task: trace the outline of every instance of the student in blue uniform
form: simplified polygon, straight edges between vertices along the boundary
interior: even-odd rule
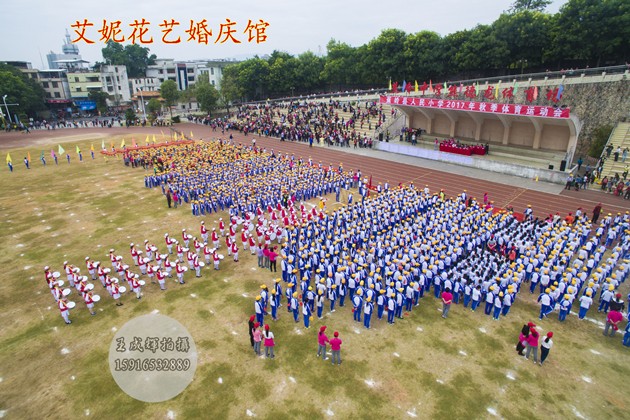
[[[365,328],[370,329],[371,316],[373,312],[373,306],[374,306],[372,302],[371,297],[367,297],[365,301],[364,308],[363,307],[364,317],[364,324]]]
[[[355,322],[361,322],[361,312],[363,304],[362,294],[361,290],[358,290],[356,294],[354,296],[352,300],[353,304],[353,317]]]

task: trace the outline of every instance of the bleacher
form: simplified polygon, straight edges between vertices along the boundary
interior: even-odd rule
[[[612,144],[612,151],[609,158],[605,160],[600,178],[603,179],[606,175],[610,179],[614,177],[616,172],[621,176],[626,165],[630,165],[630,156],[624,164],[620,153],[619,159],[616,163],[614,160],[614,153],[619,145],[622,150],[626,148],[630,149],[630,122],[619,122],[611,134],[607,146]],[[604,151],[604,156],[607,154]]]

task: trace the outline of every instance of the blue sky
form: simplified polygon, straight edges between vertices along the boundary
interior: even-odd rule
[[[101,49],[104,45],[98,32],[104,22],[121,21],[124,35],[129,36],[132,30],[128,25],[143,18],[150,22],[148,35],[153,35],[153,43],[144,45],[160,58],[191,59],[239,58],[270,53],[275,49],[297,54],[308,50],[325,54],[328,41],[332,38],[357,46],[366,43],[386,28],[396,28],[412,33],[424,30],[431,30],[443,35],[494,21],[502,12],[510,7],[511,0],[478,0],[472,1],[450,0],[416,0],[406,9],[393,8],[388,1],[362,0],[339,1],[325,0],[302,2],[295,0],[253,0],[213,1],[188,0],[184,2],[159,0],[146,1],[114,0],[101,1],[87,0],[79,2],[72,0],[33,0],[27,3],[10,0],[3,7],[3,12],[0,16],[0,60],[14,60],[31,61],[34,68],[47,68],[46,55],[50,50],[60,53],[66,29],[70,30],[73,39],[77,37],[70,25],[86,19],[95,25],[87,29],[86,36],[94,40],[95,44],[77,43],[83,58],[92,62],[101,60]],[[187,40],[191,20],[196,22],[206,19],[213,35],[208,45]],[[261,19],[269,23],[267,30],[267,41],[263,43],[247,42],[247,35],[243,33],[249,19],[256,22]],[[221,23],[225,23],[227,18],[236,23],[235,37],[242,43],[214,43]],[[180,23],[172,33],[183,38],[181,43],[173,45],[163,44],[160,23],[172,19]],[[553,13],[557,12],[565,0],[554,0],[547,10]]]

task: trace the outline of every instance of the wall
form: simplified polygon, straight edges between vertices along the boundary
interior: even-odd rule
[[[564,184],[569,172],[563,172],[537,168],[533,168],[511,163],[499,162],[486,159],[441,152],[417,147],[409,146],[400,143],[376,142],[374,147],[378,150],[395,153],[427,159],[478,168],[483,170],[533,179],[537,177],[541,181],[545,181],[560,184]]]

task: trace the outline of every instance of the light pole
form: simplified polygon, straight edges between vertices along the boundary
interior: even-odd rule
[[[3,95],[3,101],[5,108],[6,109],[9,122],[12,122],[11,117],[11,115],[8,108],[6,101],[6,99],[8,95]]]

